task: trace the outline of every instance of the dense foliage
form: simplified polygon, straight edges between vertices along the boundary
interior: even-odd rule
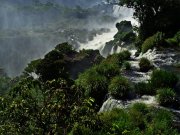
[[[93,97],[98,105],[102,105],[104,99],[106,94],[107,94],[107,86],[108,86],[107,82],[107,78],[105,76],[101,75],[93,68],[90,69],[85,72],[81,74],[80,75],[78,79],[76,80],[76,84],[79,88],[80,87],[85,91],[83,92],[86,97]]]
[[[116,27],[118,30],[119,31],[115,34],[114,39],[119,41],[121,44],[121,42],[125,42],[126,44],[133,43],[131,42],[135,41],[136,36],[134,32],[133,33],[133,28],[131,22],[129,21],[121,21],[121,22],[116,24]]]
[[[172,114],[167,111],[163,110],[159,110],[155,108],[149,108],[145,105],[140,103],[137,103],[127,110],[115,109],[109,112],[107,112],[103,113],[100,117],[103,121],[104,125],[103,132],[100,133],[105,135],[108,134],[114,134],[141,135],[148,134],[146,135],[158,134],[160,134],[158,133],[166,135],[173,134],[178,134],[178,132],[177,131],[173,129],[171,121],[172,121]]]
[[[141,83],[134,86],[129,80],[123,77],[121,72],[124,67],[123,64],[129,59],[131,55],[128,51],[124,51],[117,54],[110,55],[105,59],[99,58],[96,51],[88,50],[87,51],[83,50],[79,52],[74,51],[72,47],[69,44],[65,43],[57,46],[42,59],[32,61],[25,70],[23,75],[18,78],[13,84],[12,86],[5,81],[1,81],[2,92],[9,88],[9,92],[0,98],[0,130],[1,134],[56,134],[85,135],[128,134],[149,134],[162,132],[162,134],[177,133],[176,129],[172,127],[172,119],[174,118],[171,113],[161,110],[153,108],[153,109],[147,107],[143,104],[136,104],[126,110],[122,110],[116,109],[109,112],[97,113],[108,94],[117,99],[124,100],[128,98],[133,94],[141,95],[146,94],[156,94],[155,89],[173,86],[177,83],[177,79],[174,74],[164,71],[160,71],[158,70],[153,72],[151,79],[148,83]],[[77,79],[72,79],[69,74],[71,70],[69,69],[71,62],[79,62],[85,60],[92,60],[95,64],[91,64],[91,67],[83,72],[82,70]],[[157,95],[159,103],[166,106],[174,102],[175,93],[165,88],[163,91],[158,91]],[[160,77],[167,79],[159,79]],[[136,90],[132,91],[134,87]]]
[[[133,83],[128,79],[123,76],[124,69],[129,70],[131,67],[127,60],[130,60],[131,54],[129,51],[123,51],[119,53],[113,54],[104,59],[100,55],[98,51],[88,50],[75,51],[73,47],[67,43],[63,43],[58,45],[43,58],[31,62],[25,69],[24,73],[11,85],[11,79],[2,75],[0,79],[0,90],[1,94],[0,101],[0,134],[4,135],[8,134],[13,135],[45,134],[82,135],[152,135],[160,134],[167,135],[179,135],[174,123],[175,117],[171,112],[157,107],[147,106],[142,103],[136,103],[127,107],[126,109],[120,109],[116,108],[110,111],[98,113],[100,107],[108,96],[123,101],[127,100],[132,95],[136,97],[144,95],[156,95],[159,104],[166,107],[171,107],[175,104],[179,107],[176,91],[174,89],[177,85],[178,81],[178,77],[173,73],[163,70],[154,70],[149,81],[145,82]],[[149,49],[167,44],[170,45],[179,45],[179,27],[180,21],[176,16],[179,12],[180,3],[179,0],[150,0],[121,0],[120,4],[130,7],[134,7],[135,11],[134,15],[140,22],[139,35],[142,45],[139,49],[144,53]],[[118,33],[114,36],[115,40],[108,43],[116,45],[124,42],[129,43],[133,43],[136,37],[132,29],[132,25],[127,20],[117,24]],[[147,58],[141,58],[139,65],[141,71],[146,72],[152,68],[151,63]],[[77,17],[80,18],[86,17],[87,11],[77,7]],[[53,6],[50,1],[39,10],[47,10]]]
[[[116,99],[118,99],[127,98],[129,93],[131,90],[131,85],[128,80],[128,79],[125,78],[120,76],[117,76],[113,78],[110,83],[109,87],[108,87],[110,95],[114,97]]]
[[[140,36],[140,38],[144,40],[145,39],[159,31],[166,33],[166,35],[173,36],[180,28],[180,19],[177,19],[177,15],[180,14],[180,1],[178,0],[150,0],[152,1],[146,0],[120,0],[119,4],[122,5],[133,8],[135,11],[134,13],[134,17],[137,19],[140,24],[139,32]]]
[[[147,38],[143,43],[141,49],[142,53],[144,53],[148,51],[149,49],[153,49],[155,47],[164,46],[165,48],[166,45],[164,35],[162,32],[158,32],[152,36]]]
[[[154,70],[151,76],[151,77],[150,81],[152,86],[157,89],[158,88],[175,88],[175,86],[176,86],[178,82],[178,78],[174,73],[163,70]]]

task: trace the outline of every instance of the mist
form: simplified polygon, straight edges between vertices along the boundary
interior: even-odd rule
[[[100,35],[104,33],[108,33],[115,24],[121,15],[121,14],[114,10],[112,4],[107,4],[102,0],[50,0],[1,0],[0,11],[0,65],[5,71],[9,76],[13,77],[21,74],[23,70],[29,62],[38,58],[41,58],[58,44],[64,42],[68,42],[73,45],[75,49],[79,48],[84,44],[94,39],[98,35]]]

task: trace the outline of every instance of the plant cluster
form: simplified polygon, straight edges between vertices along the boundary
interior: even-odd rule
[[[152,66],[153,67],[151,63],[148,59],[143,57],[144,58],[141,58],[139,63],[140,71],[143,72],[148,72],[151,68],[152,70]]]

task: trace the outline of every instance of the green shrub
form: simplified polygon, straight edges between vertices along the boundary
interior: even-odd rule
[[[149,135],[153,135],[151,134],[158,135],[156,134],[171,135],[176,135],[180,134],[176,131],[176,129],[172,127],[173,116],[171,112],[167,111],[168,110],[160,109],[152,108],[147,116],[148,116],[147,119],[148,125],[146,130],[145,131],[146,134]]]
[[[120,32],[115,35],[114,38],[124,42],[131,43],[134,41],[135,41],[136,36],[134,32],[133,34],[133,31],[130,31],[126,32],[121,32],[120,34]]]
[[[157,99],[160,105],[167,106],[173,105],[175,102],[176,93],[175,93],[173,89],[169,88],[161,88],[163,89],[159,89],[157,92],[158,96],[157,94]]]
[[[131,55],[131,53],[127,50],[125,50],[121,52],[118,54],[118,56],[123,58],[123,60],[127,60],[130,59]]]
[[[96,104],[101,105],[105,96],[107,93],[107,89],[108,85],[107,84],[107,80],[105,76],[99,74],[95,69],[96,68],[91,68],[89,69],[83,73],[79,75],[78,79],[75,82],[77,86],[83,88],[84,90],[84,96],[87,97],[91,97],[95,99],[95,103],[98,103]]]
[[[65,43],[58,44],[55,48],[57,50],[62,54],[66,54],[73,53],[75,52],[72,46],[73,45],[68,44],[70,43],[65,42]]]
[[[100,74],[103,75],[108,78],[111,78],[119,74],[120,74],[120,69],[118,65],[116,64],[101,63],[101,64],[95,66],[96,71]]]
[[[146,58],[141,58],[139,63],[140,71],[143,72],[148,72],[152,67],[151,62]]]
[[[157,32],[157,33],[150,37],[146,39],[142,45],[141,49],[142,53],[144,53],[148,51],[150,49],[152,49],[156,46],[162,46],[165,42],[164,35],[165,34],[161,32]]]
[[[140,82],[136,84],[135,85],[135,90],[136,94],[141,95],[152,95],[156,94],[153,88],[152,88],[150,83]]]
[[[166,43],[171,46],[180,46],[180,31],[178,32],[174,35],[174,37],[166,39]]]
[[[137,127],[141,130],[142,130],[144,129],[146,125],[145,120],[145,116],[148,111],[148,110],[147,106],[143,103],[135,103],[130,109],[129,111],[130,119],[135,127]]]
[[[125,70],[130,70],[131,68],[131,63],[130,63],[127,61],[123,63],[123,66]]]
[[[157,33],[153,35],[154,39],[154,42],[155,46],[163,46],[165,42],[165,34],[161,32],[157,32]]]
[[[11,79],[7,77],[0,77],[0,96],[1,96],[7,93],[11,87],[12,85],[11,83]]]
[[[104,134],[110,133],[108,134],[122,134],[125,130],[129,131],[133,129],[134,125],[131,123],[128,113],[124,110],[116,108],[111,111],[102,113],[100,116],[100,118],[103,122],[104,124],[103,128],[104,132]]]
[[[154,37],[150,37],[146,39],[142,45],[141,49],[142,53],[144,53],[148,51],[149,49],[153,49],[153,47],[155,47],[154,41]]]
[[[132,107],[131,106],[131,110],[135,110],[140,112],[144,114],[146,114],[148,112],[148,108],[146,104],[144,103],[134,103]]]
[[[179,46],[180,46],[180,31],[178,31],[175,35],[174,37],[176,40]]]
[[[151,76],[150,82],[151,82],[152,87],[156,89],[161,88],[167,88],[165,87],[173,88],[175,87],[178,81],[178,78],[174,73],[163,70],[154,70]]]
[[[122,66],[123,62],[126,60],[130,59],[131,53],[127,50],[123,51],[122,52],[110,55],[102,62],[110,64],[116,64],[120,66]]]
[[[167,40],[166,38],[166,43],[170,46],[177,46],[178,43],[176,39],[174,38],[168,38]]]
[[[148,107],[143,103],[135,103],[134,105],[127,109],[114,109],[111,111],[102,113],[100,116],[100,120],[103,122],[103,126],[101,131],[99,135],[109,134],[116,135],[150,135],[154,134],[154,135],[158,134],[169,135],[172,133],[174,135],[178,134],[178,133],[175,128],[172,128],[173,114],[168,111],[152,107]]]
[[[78,125],[80,124],[76,123],[69,134],[70,135],[93,135],[93,134],[90,128],[88,128],[83,125]]]
[[[131,85],[128,80],[128,79],[125,78],[120,76],[117,76],[112,79],[110,84],[108,88],[109,90],[110,95],[117,99],[123,98],[127,98],[128,96],[128,94],[131,90]]]
[[[109,55],[106,59],[102,61],[102,63],[111,64],[115,64],[119,66],[120,68],[123,62],[123,58],[121,56],[120,58],[118,54],[111,54],[113,55]]]

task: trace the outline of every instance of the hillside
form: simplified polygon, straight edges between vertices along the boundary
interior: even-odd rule
[[[0,55],[0,60],[3,61],[0,70],[0,134],[5,135],[27,135],[25,134],[50,135],[180,135],[180,20],[173,13],[179,14],[180,10],[180,4],[179,0],[155,0],[149,1],[129,0],[111,1],[101,2],[97,4],[98,1],[82,1],[80,0],[70,3],[70,1],[56,0],[50,2],[35,0],[24,4],[22,0],[14,1],[8,0],[7,2],[17,6],[1,7],[2,11],[6,10],[10,13],[15,12],[14,17],[21,17],[28,14],[27,18],[33,20],[37,17],[37,21],[32,26],[14,23],[4,19],[3,20],[13,24],[18,27],[5,27],[1,24],[0,44],[2,48]],[[17,77],[8,77],[9,73],[13,73],[24,61],[23,57],[29,61],[22,72]],[[42,19],[44,14],[48,18],[46,21]],[[7,72],[14,68],[13,72]],[[80,7],[75,5],[80,3]],[[11,64],[12,68],[8,68]]]

